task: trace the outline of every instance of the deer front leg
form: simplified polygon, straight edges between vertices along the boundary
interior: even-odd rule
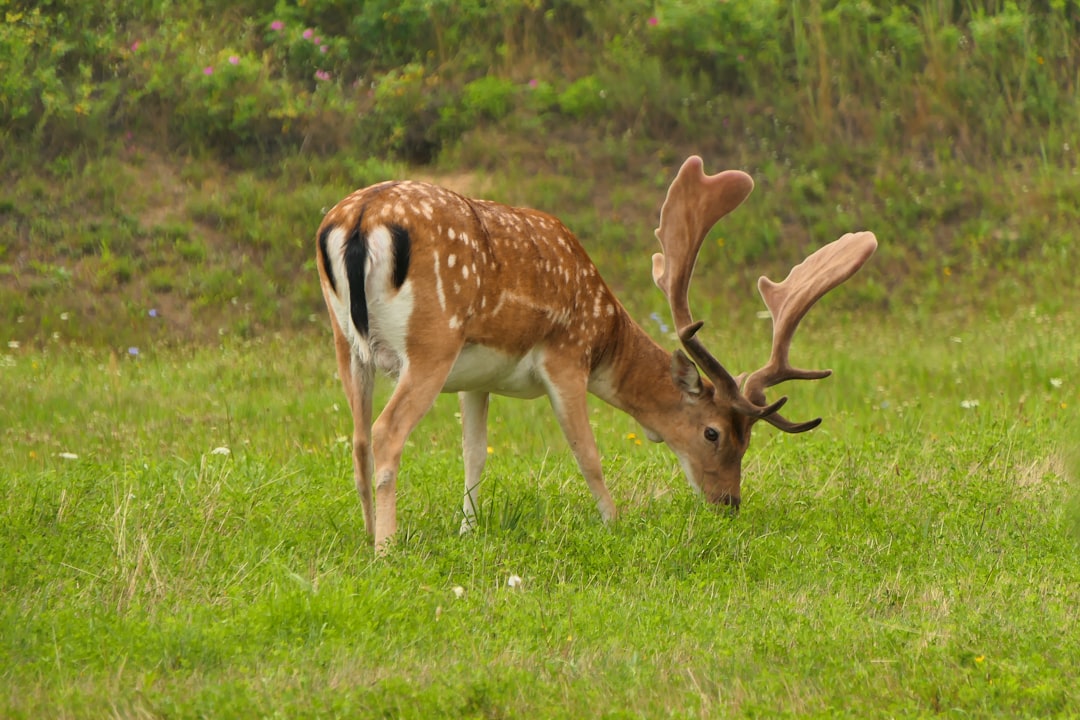
[[[375,529],[371,486],[372,464],[371,442],[372,400],[374,381],[374,367],[360,363],[353,352],[349,342],[341,332],[335,317],[331,314],[332,327],[334,331],[335,348],[339,375],[348,401],[353,421],[352,452],[355,484],[361,500],[366,532],[372,536]]]
[[[553,369],[549,368],[548,394],[553,410],[597,505],[604,522],[613,520],[617,513],[614,503],[604,483],[600,456],[589,421],[587,399],[587,375],[582,371],[575,369],[571,370]]]
[[[430,359],[418,367],[407,363],[401,374],[395,389],[372,429],[372,439],[375,467],[375,546],[377,554],[384,552],[387,544],[396,531],[396,483],[404,445],[412,431],[430,409],[441,390],[452,367],[456,353],[441,362]]]
[[[462,424],[462,443],[465,478],[464,489],[463,516],[460,533],[464,535],[475,526],[478,507],[478,494],[481,477],[487,458],[487,424],[489,404],[489,396],[488,392],[459,392],[459,401]]]

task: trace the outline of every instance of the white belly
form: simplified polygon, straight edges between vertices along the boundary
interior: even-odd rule
[[[513,357],[480,345],[467,345],[461,352],[443,388],[443,392],[476,391],[485,391],[501,395],[522,398],[534,398],[546,393],[541,366],[542,351],[534,350],[521,357]]]

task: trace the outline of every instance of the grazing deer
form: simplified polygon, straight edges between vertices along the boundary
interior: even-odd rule
[[[525,398],[546,395],[604,520],[614,519],[617,511],[604,483],[600,457],[589,421],[586,395],[590,392],[638,420],[651,440],[664,442],[674,451],[690,483],[711,502],[739,506],[742,461],[754,422],[763,420],[790,434],[811,430],[821,419],[795,424],[778,414],[786,396],[768,404],[764,390],[788,379],[824,379],[831,371],[795,370],[788,362],[789,346],[800,319],[821,296],[850,277],[873,253],[878,243],[871,232],[847,234],[810,255],[779,284],[762,277],[757,285],[773,319],[772,353],[766,366],[735,378],[702,345],[689,309],[688,288],[700,246],[711,227],[750,195],[754,181],[739,170],[705,176],[700,157],[686,159],[668,191],[656,233],[664,252],[653,255],[653,279],[666,296],[685,352],[664,350],[632,319],[603,280],[575,236],[558,219],[541,212],[467,198],[443,188],[419,182],[384,182],[350,194],[327,213],[317,233],[317,265],[333,331],[339,372],[352,411],[354,472],[367,530],[380,551],[396,531],[396,485],[405,441],[441,392],[459,392],[465,477],[462,532],[475,523],[480,479],[487,456],[487,419],[490,393]],[[372,426],[372,390],[376,368],[397,377],[397,386]]]

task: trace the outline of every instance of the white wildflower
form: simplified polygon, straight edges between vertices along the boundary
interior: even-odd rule
[[[461,586],[456,586],[452,588],[452,592],[454,593],[455,597],[460,599],[464,596],[465,592],[464,588]]]
[[[1050,378],[1049,382],[1052,387],[1057,388],[1062,388],[1063,382],[1062,378],[1058,378]]]
[[[7,346],[10,349],[18,349],[20,346],[20,342],[15,340],[10,340],[12,341],[8,341]]]
[[[979,400],[975,399],[966,399],[962,400],[960,404],[962,408],[967,409],[975,409],[980,405]]]
[[[512,588],[516,588],[521,586],[523,582],[522,578],[516,574],[512,574],[507,581],[507,585]]]
[[[224,446],[215,447],[211,452],[212,455],[230,455],[231,453],[230,449]]]
[[[80,457],[77,454],[69,452],[62,452],[58,453],[58,457],[62,459],[69,460],[76,460]]]

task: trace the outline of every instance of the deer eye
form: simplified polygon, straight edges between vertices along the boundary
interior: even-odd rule
[[[710,427],[706,427],[704,431],[704,438],[710,442],[716,442],[719,438],[719,432],[714,428]]]

